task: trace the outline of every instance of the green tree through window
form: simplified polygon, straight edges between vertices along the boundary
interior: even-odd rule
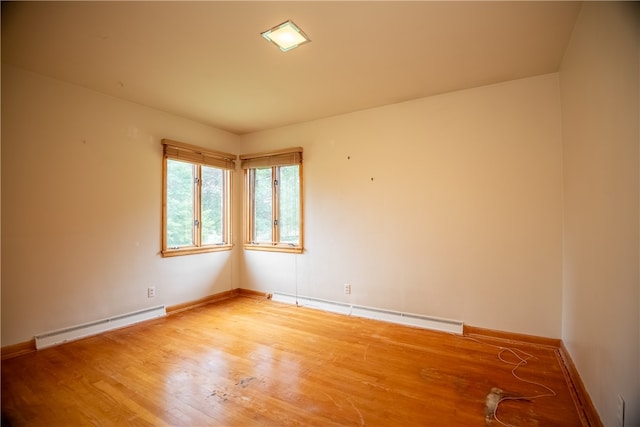
[[[189,246],[194,244],[193,222],[195,217],[194,212],[194,165],[183,162],[168,160],[167,163],[167,244],[172,247]]]
[[[249,249],[283,251],[299,253],[303,251],[302,218],[302,148],[297,148],[278,151],[274,153],[263,153],[252,155],[241,155],[242,166],[245,171],[245,248]]]
[[[284,243],[299,244],[300,240],[300,177],[298,164],[291,166],[284,166],[280,167],[280,179],[278,184],[279,194],[279,213],[278,217],[279,235],[279,241]]]
[[[182,143],[166,140],[162,140],[165,146],[164,165],[163,234],[162,256],[169,256],[231,248],[231,217],[230,213],[231,181],[231,172],[234,166],[234,155],[209,151]]]
[[[221,244],[225,242],[224,235],[224,171],[210,167],[202,166],[201,181],[202,179],[201,192],[201,201],[202,211],[201,215],[202,229],[202,240],[203,244]]]
[[[257,242],[269,242],[273,241],[273,209],[272,168],[266,169],[256,169],[254,172],[254,186],[255,190],[254,197],[254,208],[252,217],[255,225],[253,240]]]

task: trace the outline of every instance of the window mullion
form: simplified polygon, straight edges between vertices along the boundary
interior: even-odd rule
[[[272,175],[273,179],[272,184],[272,216],[273,220],[272,227],[272,243],[276,245],[280,242],[279,211],[279,201],[280,167],[272,167]]]
[[[202,228],[201,219],[201,200],[202,178],[202,165],[195,165],[194,192],[194,214],[193,231],[194,239],[193,239],[195,247],[200,247],[202,242],[202,237],[201,232]]]

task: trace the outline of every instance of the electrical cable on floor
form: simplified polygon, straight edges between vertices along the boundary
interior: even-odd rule
[[[510,373],[519,381],[540,387],[546,389],[548,393],[529,396],[516,396],[502,395],[502,390],[494,388],[487,398],[489,401],[491,395],[495,393],[498,398],[493,408],[489,408],[492,412],[486,416],[491,415],[498,423],[506,427],[517,427],[499,419],[497,415],[499,405],[506,400],[519,400],[530,401],[544,397],[554,397],[558,394],[551,388],[543,384],[530,380],[525,379],[519,376],[516,372],[520,367],[526,365],[530,359],[534,359],[534,356],[520,349],[506,347],[488,343],[472,337],[464,336],[462,338],[474,341],[484,345],[499,349],[497,356],[500,361],[506,364],[514,366]],[[502,357],[505,352],[511,353],[519,362],[511,362]]]

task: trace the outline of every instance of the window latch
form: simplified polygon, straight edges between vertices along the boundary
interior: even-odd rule
[[[277,186],[278,185],[278,181],[276,178],[274,181],[274,185]]]
[[[195,227],[199,227],[200,223],[199,220],[195,219],[194,220],[194,225]]]
[[[275,219],[274,222],[274,226],[278,226],[278,219]]]

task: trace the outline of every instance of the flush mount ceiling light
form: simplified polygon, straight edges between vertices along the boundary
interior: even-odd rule
[[[278,46],[283,52],[291,50],[301,45],[311,41],[305,33],[290,20],[289,20],[261,33],[262,37]]]

